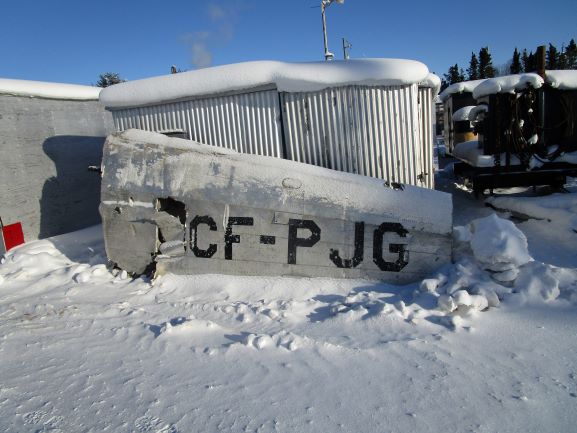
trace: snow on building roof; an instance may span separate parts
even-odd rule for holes
[[[414,84],[427,80],[429,72],[427,67],[418,61],[398,59],[357,59],[345,61],[292,63],[276,61],[257,61],[226,65],[140,80],[121,83],[101,91],[100,100],[108,108],[146,105],[190,97],[207,95],[254,88],[265,85],[275,85],[279,91],[294,92],[305,92],[316,91],[331,87],[356,84],[389,86]]]
[[[433,95],[438,95],[441,85],[441,81],[439,77],[435,74],[433,73],[429,73],[425,79],[419,83],[419,86],[424,87],[429,87],[433,89]]]
[[[98,100],[101,88],[81,85],[23,80],[0,78],[0,94],[15,96],[35,97],[49,99],[80,100]]]
[[[439,95],[443,103],[453,94],[457,94],[461,93],[468,92],[472,93],[478,85],[480,85],[486,79],[481,79],[483,80],[478,80],[466,81],[453,84],[449,86]]]
[[[544,83],[544,81],[542,77],[535,73],[526,73],[522,74],[509,75],[487,79],[478,85],[473,92],[473,97],[476,99],[493,94],[504,93],[513,93],[517,90],[525,89],[530,86],[536,89],[541,87]]]
[[[563,89],[561,90],[577,89],[577,70],[547,70],[545,73],[546,79],[545,77],[546,82],[554,88]]]

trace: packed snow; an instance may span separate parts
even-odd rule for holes
[[[493,154],[485,155],[480,143],[478,140],[472,140],[470,141],[462,142],[455,145],[452,154],[454,157],[466,162],[471,166],[483,168],[495,166],[495,158]],[[521,163],[519,159],[516,155],[510,155],[510,165],[520,165]],[[506,162],[506,154],[502,153],[500,157],[501,163],[503,166]]]
[[[444,102],[453,94],[468,93],[472,93],[475,89],[478,86],[486,80],[482,79],[480,80],[474,80],[461,82],[450,85],[444,90],[440,93],[439,97],[443,103]]]
[[[0,95],[21,96],[35,98],[33,97],[48,99],[77,100],[98,100],[101,88],[97,87],[86,86],[70,84],[21,80],[0,78]]]
[[[510,75],[487,79],[476,87],[473,91],[473,97],[476,99],[486,96],[501,93],[514,93],[517,91],[523,90],[529,87],[536,89],[540,88],[545,83],[542,77],[535,73],[525,73],[523,74],[518,74]]]
[[[473,140],[462,142],[455,145],[452,154],[455,157],[475,167],[493,167],[495,164],[495,156],[491,154],[486,155],[478,140]],[[577,151],[575,152],[565,152],[554,158],[553,161],[558,162],[563,162],[571,164],[577,164]],[[542,166],[545,161],[543,159],[532,156],[529,162],[529,169]],[[516,166],[520,166],[521,162],[517,155],[509,155],[511,165]],[[507,160],[507,153],[502,153],[500,157],[501,165],[505,165]],[[549,154],[554,154],[558,147],[556,144],[547,148]],[[536,144],[539,137],[535,134],[528,141],[529,144]],[[474,114],[472,109],[470,114],[472,120]],[[478,110],[481,112],[486,110]]]
[[[551,85],[551,87],[560,89],[565,90],[577,89],[577,70],[547,70],[545,73],[546,82]]]
[[[277,61],[255,61],[214,67],[175,74],[121,83],[104,89],[100,95],[100,100],[106,107],[113,108],[145,105],[191,97],[251,89],[261,86],[274,85],[279,91],[292,92],[308,92],[321,90],[327,88],[355,84],[393,86],[416,84],[424,82],[434,86],[436,82],[425,65],[417,61],[400,59],[357,59],[345,61],[299,63],[289,63]]]
[[[155,279],[131,278],[124,272],[107,268],[100,226],[54,238],[28,243],[9,252],[0,264],[0,430],[13,432],[108,432],[275,431],[414,432],[443,431],[504,432],[573,431],[577,421],[577,360],[574,355],[577,339],[577,236],[575,224],[577,184],[567,186],[567,193],[549,195],[546,189],[499,190],[486,206],[453,178],[450,164],[437,177],[437,188],[454,195],[454,262],[414,285],[396,286],[365,280],[300,279],[275,277],[185,276],[166,275]]]

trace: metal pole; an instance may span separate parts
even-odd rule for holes
[[[325,2],[324,0],[321,2],[322,20],[323,27],[324,49],[324,53],[325,61],[329,61],[332,60],[332,55],[328,50],[328,44],[326,27],[325,6]]]
[[[343,36],[342,40],[343,56],[344,60],[349,60],[350,57],[348,51],[352,46],[349,41],[347,41]]]

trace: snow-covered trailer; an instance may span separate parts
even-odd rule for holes
[[[534,73],[518,74],[489,79],[474,88],[473,96],[479,104],[469,113],[469,120],[476,123],[475,129],[479,131],[479,140],[457,144],[452,155],[463,161],[455,166],[455,173],[471,180],[476,194],[486,189],[516,186],[549,185],[559,187],[565,184],[567,176],[577,176],[577,71],[573,70],[545,71],[544,77]]]
[[[438,90],[439,80],[420,62],[397,59],[365,59],[345,61],[302,63],[287,63],[271,61],[250,62],[216,67],[119,84],[104,90],[101,94],[101,101],[112,113],[117,131],[133,128],[176,135],[202,143],[234,150],[239,152],[281,158],[400,183],[433,188],[432,152],[433,148],[432,101]]]
[[[108,136],[104,149],[101,210],[106,250],[109,260],[129,272],[139,274],[156,267],[157,272],[190,273],[222,273],[226,274],[353,278],[371,278],[400,284],[419,280],[451,260],[452,210],[451,196],[443,192],[390,182],[271,157],[251,155],[140,130],[133,129]]]
[[[21,221],[26,241],[34,240],[68,232],[99,223],[100,219],[98,211],[100,191],[100,179],[98,173],[88,171],[88,166],[100,166],[103,145],[106,135],[113,130],[112,118],[98,102],[100,88],[76,85],[8,79],[0,79],[0,186],[0,216],[6,225]]]
[[[449,86],[438,95],[443,105],[443,132],[445,144],[447,152],[452,154],[455,145],[461,142],[468,141],[474,138],[470,122],[462,118],[460,110],[466,107],[475,106],[476,102],[473,96],[473,92],[477,86],[485,80],[473,80],[453,84]]]

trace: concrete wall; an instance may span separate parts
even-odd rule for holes
[[[100,174],[87,169],[89,165],[101,166],[102,148],[106,135],[113,130],[112,118],[100,105],[98,101],[72,101],[0,95],[0,214],[5,224],[22,221],[26,241],[44,238],[80,229],[100,222],[98,207],[100,199]]]

